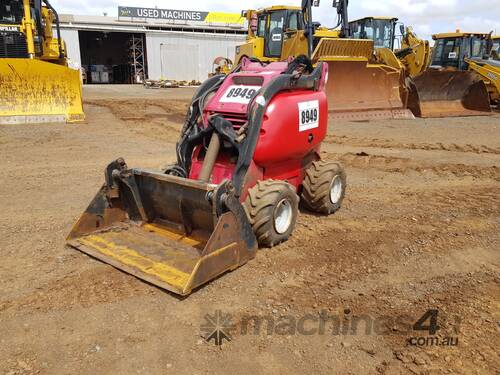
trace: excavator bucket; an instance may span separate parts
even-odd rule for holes
[[[59,122],[71,122],[82,121],[84,117],[82,102],[82,88],[80,76],[80,72],[65,66],[33,59],[1,58],[0,63],[0,124]]]
[[[401,71],[388,65],[368,63],[373,51],[373,40],[326,38],[322,38],[315,50],[312,58],[313,62],[320,61],[328,62],[329,77],[326,89],[331,117],[355,120],[390,118],[415,118],[406,105],[408,94],[404,85],[404,78]]]
[[[486,86],[482,80],[474,73],[466,71],[442,71],[430,69],[413,79],[418,92],[419,102],[419,109],[421,117],[444,117],[467,116],[487,115],[491,113],[489,94]]]
[[[218,185],[140,169],[128,169],[121,158],[109,165],[106,171],[106,182],[71,231],[67,239],[68,245],[126,272],[157,286],[181,295],[187,295],[195,288],[215,278],[225,272],[236,268],[255,256],[257,243],[242,205],[234,195],[229,181]]]

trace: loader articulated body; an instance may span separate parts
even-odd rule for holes
[[[84,120],[80,71],[68,67],[65,44],[60,35],[58,14],[47,0],[5,0],[0,3],[0,124],[39,122],[72,122]],[[54,27],[57,36],[52,35]]]
[[[227,271],[235,269],[255,256],[258,245],[270,247],[288,239],[293,230],[298,211],[299,195],[306,207],[319,213],[330,214],[339,209],[344,195],[346,180],[345,173],[338,163],[320,160],[320,146],[327,132],[328,110],[325,89],[328,78],[328,66],[320,62],[314,70],[309,70],[310,63],[304,55],[291,63],[279,62],[267,64],[243,59],[239,67],[228,75],[215,75],[202,84],[193,98],[177,147],[177,162],[162,172],[128,168],[121,158],[107,166],[104,185],[74,227],[68,237],[69,245],[153,284],[182,295],[188,294],[194,289]]]

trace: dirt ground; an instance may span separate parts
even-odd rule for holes
[[[130,166],[158,168],[174,160],[174,145],[193,88],[151,90],[127,86],[85,87],[87,121],[83,124],[60,124],[0,126],[0,164],[3,170],[0,186],[0,372],[8,374],[96,373],[257,374],[500,374],[500,273],[500,115],[449,119],[377,121],[330,123],[329,134],[323,148],[323,157],[342,160],[348,175],[348,189],[343,208],[330,218],[301,211],[293,238],[278,247],[260,250],[256,258],[243,267],[222,276],[183,300],[65,246],[65,236],[103,182],[103,170],[108,162],[122,155]],[[200,327],[219,310],[230,315],[232,340],[219,347],[203,339]],[[437,333],[414,329],[413,324],[429,310],[437,310]],[[242,330],[251,315],[264,318],[260,333],[256,324]],[[318,328],[318,316],[328,318],[325,330]]]

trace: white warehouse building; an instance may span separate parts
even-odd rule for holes
[[[67,54],[73,65],[81,67],[86,83],[137,83],[147,78],[155,80],[166,79],[192,81],[204,81],[212,70],[212,63],[215,58],[221,56],[234,60],[235,48],[246,40],[246,20],[238,14],[169,10],[140,8],[119,7],[119,17],[96,16],[60,15],[61,35],[67,45]]]

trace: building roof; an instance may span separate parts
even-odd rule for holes
[[[384,20],[392,20],[396,21],[399,19],[395,17],[383,16],[366,16],[368,17],[364,17],[354,20],[348,22],[355,22],[367,19]]]
[[[301,10],[302,8],[298,6],[277,5],[276,5],[268,7],[258,9],[258,12],[267,11],[287,10]]]
[[[486,38],[490,35],[489,33],[471,32],[462,32],[458,30],[456,32],[442,33],[440,33],[432,35],[433,40],[439,39],[450,38],[457,38],[471,36],[477,36]]]
[[[60,22],[62,28],[86,29],[106,30],[143,31],[153,30],[152,31],[170,30],[179,31],[229,33],[246,34],[248,27],[244,24],[226,24],[217,22],[208,22],[177,20],[154,19],[142,18],[118,17],[83,15],[60,14]]]

